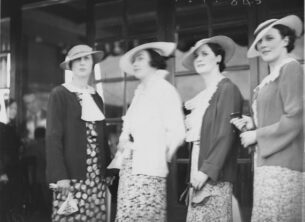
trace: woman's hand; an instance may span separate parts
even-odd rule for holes
[[[256,131],[257,130],[253,130],[251,131],[247,131],[241,134],[240,136],[242,145],[246,148],[247,147],[250,145],[255,144],[257,142]]]
[[[254,123],[251,117],[243,115],[242,116],[241,118],[235,118],[231,119],[230,123],[234,124],[237,128],[241,131],[243,127],[246,127],[246,130],[250,130],[254,128]]]
[[[197,171],[194,175],[192,179],[191,177],[191,183],[193,187],[197,190],[200,190],[207,181],[208,179],[208,175],[200,171]]]
[[[62,180],[57,181],[57,189],[63,193],[64,195],[68,195],[68,194],[70,190],[70,180],[66,179]]]

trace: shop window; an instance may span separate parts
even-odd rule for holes
[[[5,90],[10,88],[10,69],[11,65],[10,48],[10,20],[6,18],[7,19],[0,19],[0,89],[1,89]]]

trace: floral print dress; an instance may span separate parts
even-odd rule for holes
[[[166,222],[166,178],[161,177],[144,175],[140,174],[132,174],[132,153],[123,160],[122,168],[120,171],[120,178],[118,190],[118,194],[116,222]]]
[[[87,146],[86,151],[87,155],[86,164],[87,167],[86,178],[85,180],[71,180],[71,193],[73,194],[73,198],[77,200],[79,210],[71,215],[59,215],[57,212],[62,203],[66,200],[67,196],[55,191],[53,194],[53,208],[52,221],[61,222],[101,222],[106,221],[106,179],[101,178],[101,173],[99,167],[99,162],[100,160],[99,155],[100,149],[97,142],[97,133],[95,129],[95,122],[86,121]],[[77,97],[80,103],[81,100],[77,92]]]

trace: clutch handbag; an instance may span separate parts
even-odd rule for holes
[[[191,204],[194,205],[194,204],[197,205],[203,204],[208,197],[213,196],[221,196],[222,194],[222,192],[219,186],[215,186],[213,183],[213,182],[208,181],[200,190],[196,190],[192,188],[190,191],[192,193],[190,194],[191,200]]]

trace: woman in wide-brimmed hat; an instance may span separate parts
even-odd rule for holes
[[[185,103],[185,108],[190,111],[186,118],[187,135],[186,140],[192,144],[190,182],[191,186],[189,204],[187,216],[187,221],[232,221],[232,186],[235,176],[235,168],[237,160],[238,137],[230,121],[230,113],[241,112],[243,99],[239,89],[227,78],[222,73],[225,68],[225,64],[231,59],[235,51],[235,44],[233,40],[225,36],[215,36],[210,38],[200,40],[186,54],[182,62],[184,66],[190,70],[196,71],[202,78],[205,85],[205,89]]]
[[[296,37],[300,36],[303,30],[303,25],[301,20],[295,15],[290,15],[280,19],[271,19],[266,21],[259,25],[254,34],[256,37],[248,52],[248,57],[250,58],[259,56],[262,60],[268,64],[270,72],[254,90],[253,107],[253,119],[246,116],[239,119],[233,119],[232,122],[239,128],[246,127],[249,131],[242,133],[241,136],[242,144],[246,147],[252,144],[257,144],[255,167],[254,182],[254,203],[252,215],[252,221],[274,221],[281,222],[302,220],[302,181],[304,145],[303,130],[303,72],[300,64],[288,54],[293,50]]]
[[[181,100],[176,90],[169,82],[164,79],[167,73],[166,68],[166,60],[174,51],[176,47],[176,43],[166,42],[154,42],[144,44],[132,49],[122,56],[120,62],[120,66],[123,71],[136,77],[140,81],[130,106],[124,118],[123,129],[119,141],[119,149],[118,154],[122,153],[123,157],[119,183],[116,221],[124,222],[127,221],[166,221],[166,177],[168,173],[168,164],[179,145],[183,142],[185,133]]]
[[[88,80],[94,69],[94,65],[103,59],[103,52],[99,51],[93,51],[92,48],[86,45],[77,45],[70,49],[65,61],[59,65],[66,70],[71,70],[73,74],[71,82],[60,85],[53,89],[50,95],[48,104],[47,117],[46,149],[47,155],[47,179],[54,189],[54,193],[52,221],[106,221],[106,203],[105,199],[106,185],[105,181],[106,167],[110,161],[110,152],[105,130],[105,117],[103,113],[103,100],[92,87],[88,85]],[[67,197],[69,192],[77,202],[78,211],[72,214],[65,212],[58,211]]]

